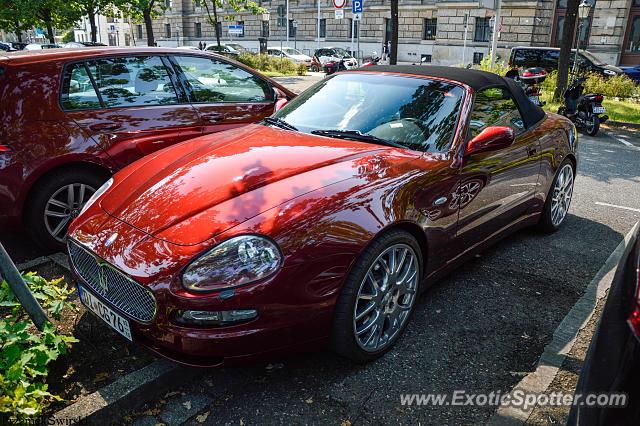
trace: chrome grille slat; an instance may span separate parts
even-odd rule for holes
[[[68,244],[71,261],[75,269],[92,291],[102,297],[120,310],[133,318],[143,322],[150,322],[155,315],[157,305],[153,294],[143,286],[106,263],[99,262],[97,258],[71,239]],[[99,282],[102,273],[108,285],[106,291]]]

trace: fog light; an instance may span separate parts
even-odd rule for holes
[[[176,317],[177,322],[181,324],[198,325],[206,325],[221,326],[246,321],[255,318],[257,315],[257,310],[253,309],[248,310],[213,311],[197,311],[193,310],[183,311],[179,311]]]

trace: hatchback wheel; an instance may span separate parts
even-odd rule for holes
[[[565,159],[559,168],[552,185],[544,205],[543,213],[539,223],[541,229],[547,232],[554,232],[559,229],[566,217],[572,199],[574,183],[574,168],[571,160]]]
[[[332,337],[332,344],[334,351],[357,362],[369,361],[380,357],[391,348],[402,334],[413,311],[422,274],[422,262],[420,249],[413,235],[403,231],[391,231],[378,238],[363,252],[347,279],[336,304]]]
[[[64,249],[68,227],[72,220],[79,215],[85,204],[106,179],[104,175],[81,170],[71,170],[67,172],[56,173],[48,177],[33,190],[25,214],[26,224],[29,232],[36,243],[48,249],[57,250]]]

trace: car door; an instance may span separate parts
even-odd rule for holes
[[[77,123],[87,136],[96,141],[110,156],[117,167],[122,167],[146,155],[179,142],[200,135],[199,116],[187,100],[185,94],[180,92],[164,59],[156,55],[106,57],[68,64],[65,68],[61,96],[61,103],[67,114]]]
[[[458,217],[458,235],[467,247],[485,239],[516,221],[525,217],[533,205],[540,167],[538,133],[526,128],[517,106],[507,88],[495,87],[482,90],[476,93],[473,107],[468,119],[468,127],[467,142],[489,126],[508,126],[514,130],[515,140],[512,145],[502,150],[475,154],[465,157],[461,172],[461,178],[456,197],[459,210]]]
[[[244,69],[220,59],[203,56],[187,55],[177,55],[171,58],[175,68],[180,75],[180,80],[200,118],[201,133],[207,134],[245,125],[259,121],[273,113],[276,101],[273,88],[266,80]]]

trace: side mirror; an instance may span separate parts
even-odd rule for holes
[[[276,112],[283,108],[288,102],[288,100],[285,94],[279,89],[275,87],[273,87],[274,97],[275,101],[274,112]]]
[[[480,133],[468,142],[465,151],[465,156],[480,153],[499,150],[509,147],[515,140],[514,132],[512,128],[504,126],[492,126],[486,128]]]

